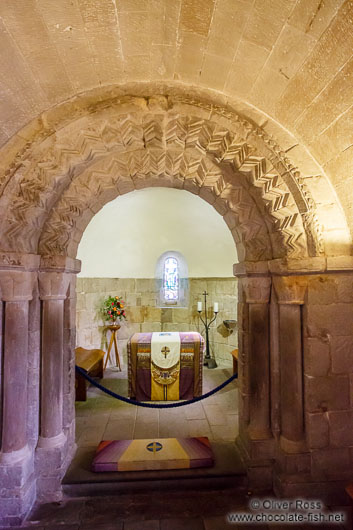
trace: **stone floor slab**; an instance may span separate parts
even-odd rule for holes
[[[124,529],[122,530],[160,530],[160,521],[158,520],[148,520],[144,521],[136,521],[124,522]]]
[[[82,512],[85,508],[85,501],[81,500],[69,500],[71,501],[66,501],[50,503],[38,506],[32,511],[31,516],[27,519],[30,521],[39,521],[43,524],[50,524],[54,526],[56,524],[79,524]]]
[[[233,524],[228,523],[225,516],[216,516],[212,517],[207,517],[203,519],[204,525],[205,530],[230,530],[230,528],[235,528],[235,525]]]
[[[123,530],[124,528],[124,521],[110,521],[107,519],[102,522],[100,522],[96,519],[95,518],[93,522],[84,522],[79,526],[79,530]]]
[[[174,519],[162,519],[160,522],[160,530],[205,530],[202,518],[178,518]]]
[[[88,446],[99,443],[100,439],[127,439],[135,437],[141,439],[146,431],[146,437],[155,436],[161,437],[194,436],[208,436],[212,439],[212,432],[210,425],[231,424],[232,418],[228,417],[228,412],[237,413],[237,385],[233,383],[228,387],[205,401],[183,408],[162,410],[138,408],[107,396],[91,385],[88,390],[88,398],[86,402],[76,402],[77,428],[76,440],[79,447]],[[106,369],[103,385],[127,397],[127,373],[126,368],[121,372]],[[213,370],[204,369],[204,392],[216,386],[230,376],[230,370],[220,367]],[[140,427],[141,424],[149,425],[154,424],[150,435],[145,427]],[[216,439],[222,439],[222,431],[218,429]],[[223,439],[230,439],[228,428]],[[154,427],[158,422],[158,434]],[[208,417],[204,411],[208,410]],[[236,423],[233,430],[237,430]]]
[[[134,427],[133,436],[132,435],[133,440],[138,439],[159,438],[159,428],[158,423],[136,423]]]

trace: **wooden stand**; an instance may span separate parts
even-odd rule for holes
[[[238,349],[233,349],[235,350],[231,351],[231,354],[233,358],[233,374],[238,373]]]
[[[115,353],[116,363],[116,365],[119,369],[121,372],[121,367],[119,354],[118,349],[116,336],[116,332],[122,327],[118,324],[112,324],[114,325],[110,325],[106,326],[106,329],[111,331],[111,336],[109,345],[105,362],[104,367],[105,370],[109,359],[111,362],[112,360],[110,354],[114,342]]]

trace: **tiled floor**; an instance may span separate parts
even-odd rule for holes
[[[142,408],[121,402],[103,393],[99,390],[91,386],[88,391],[88,398],[86,402],[76,403],[76,438],[78,447],[97,445],[101,440],[120,439],[136,439],[156,437],[169,437],[206,436],[212,441],[232,441],[236,438],[238,431],[238,399],[237,382],[232,382],[220,392],[198,403],[175,409],[162,410]],[[121,372],[106,370],[102,384],[108,388],[127,397],[127,376],[126,369]],[[204,393],[215,387],[232,375],[230,367],[210,369],[204,367]]]
[[[143,408],[120,401],[109,396],[92,386],[88,390],[87,402],[76,402],[76,437],[78,449],[64,479],[65,491],[71,495],[83,495],[99,494],[102,488],[126,491],[127,487],[139,489],[143,481],[179,481],[185,479],[200,479],[204,488],[205,482],[212,487],[223,487],[230,482],[234,485],[243,485],[245,478],[245,471],[234,444],[238,431],[238,398],[237,381],[233,381],[219,392],[200,402],[175,409],[155,409]],[[92,473],[91,463],[99,442],[103,440],[135,439],[177,437],[191,437],[193,436],[207,436],[211,442],[216,463],[211,468],[159,471],[150,472],[146,471],[111,473]],[[106,371],[102,385],[122,395],[127,397],[128,387],[126,370],[121,372],[111,369]],[[216,387],[232,375],[231,368],[226,366],[213,369],[204,368],[204,380],[203,389],[204,393]]]

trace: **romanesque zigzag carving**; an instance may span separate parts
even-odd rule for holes
[[[198,181],[200,184],[200,186],[204,186],[211,187],[214,191],[216,195],[219,195],[225,187],[225,183],[221,172],[218,168],[209,162],[207,158],[202,160],[197,169],[197,173],[199,178]]]
[[[205,122],[203,119],[190,117],[186,121],[186,141],[185,143],[186,147],[199,147],[204,152],[205,150],[201,144],[199,140],[200,135],[204,128]]]
[[[69,139],[74,141],[74,145],[68,145],[67,140],[59,147],[58,152],[59,156],[57,158],[58,162],[57,165],[59,169],[60,165],[64,170],[69,167],[78,164],[83,164],[92,160],[98,156],[106,154],[108,150],[100,135],[94,135],[83,130],[73,138]],[[52,163],[51,167],[56,167]]]
[[[103,141],[104,141],[105,145],[109,146],[113,145],[117,148],[119,144],[124,148],[124,144],[121,137],[121,132],[119,128],[116,128],[115,124],[111,124],[108,122],[104,122],[100,133]]]
[[[266,178],[266,171],[265,173],[266,162],[264,158],[249,156],[243,159],[243,163],[241,164],[242,172],[246,174],[248,178],[251,183],[260,187],[265,187],[266,191],[269,191],[269,184],[268,186],[269,177]],[[278,178],[273,182],[271,182],[271,188],[277,185]]]
[[[286,215],[284,211],[286,207],[286,211],[293,210],[293,206],[291,203],[288,208],[288,206],[290,199],[290,195],[286,192],[278,188],[272,188],[270,192],[265,193],[261,194],[265,201],[266,206],[267,206],[270,213],[274,215],[277,214],[276,218],[282,217]]]
[[[224,130],[219,130],[216,126],[212,127],[212,124],[207,125],[209,126],[203,128],[202,133],[199,138],[199,142],[204,148],[205,152],[215,153],[216,156],[221,150],[223,143],[224,137],[226,133]]]
[[[229,210],[231,210],[235,211],[242,200],[243,198],[243,190],[240,186],[238,187],[234,187],[226,186],[221,195],[221,198],[225,200],[228,206]]]
[[[321,255],[324,251],[324,241],[322,235],[322,227],[313,211],[309,212],[301,215],[302,221],[307,235],[309,250],[309,255],[314,256]]]
[[[165,134],[165,138],[166,144],[168,148],[185,149],[185,141],[187,134],[187,127],[185,121],[180,120],[178,116],[173,116],[172,119],[167,120]]]
[[[254,139],[257,146],[262,141],[273,155],[269,157],[277,171],[285,178],[291,192],[295,195],[295,199],[300,212],[303,215],[311,211],[310,223],[305,223],[310,229],[312,233],[309,237],[313,240],[314,248],[311,249],[313,254],[323,252],[323,240],[322,231],[315,214],[315,204],[309,192],[300,176],[300,172],[291,163],[286,155],[273,138],[262,129],[251,123],[239,115],[231,109],[192,98],[182,95],[169,96],[170,103],[174,102],[181,103],[185,105],[195,106],[224,117],[232,123],[232,128],[237,130],[238,134],[245,140],[250,139]]]
[[[112,159],[105,163],[105,160],[99,161],[99,166],[89,172],[90,178],[85,177],[85,173],[75,179],[75,186],[82,185],[89,189],[89,182],[95,183],[91,200],[96,200],[98,194],[104,194],[111,184],[111,177],[107,176],[113,174],[113,165],[118,164],[120,168],[119,177],[116,186],[120,192],[124,192],[121,187],[125,185],[123,174],[127,175],[132,168],[134,182],[132,186],[137,188],[142,187],[147,183],[153,184],[158,183],[152,173],[161,169],[154,167],[152,172],[150,165],[146,165],[146,160],[151,161],[156,154],[160,157],[163,152],[156,150],[148,150],[147,158],[143,150],[139,150],[122,154],[111,155]],[[69,195],[70,208],[67,208],[65,193],[61,202],[63,206],[55,210],[64,221],[59,230],[59,224],[56,220],[54,227],[50,224],[41,239],[40,250],[47,253],[51,245],[58,253],[61,244],[66,246],[61,248],[60,253],[65,253],[70,245],[69,240],[64,238],[58,238],[56,232],[65,233],[75,225],[75,219],[80,220],[79,211],[87,211],[91,206],[87,201],[71,202],[74,196],[80,196],[79,187],[73,195]],[[223,176],[219,169],[209,160],[200,158],[196,151],[192,158],[190,149],[184,156],[183,160],[187,167],[191,166],[189,177],[197,186],[210,191],[213,195],[215,200],[225,187]],[[239,227],[243,239],[254,237],[261,233],[261,237],[267,238],[266,230],[260,218],[256,222],[251,218],[256,217],[256,209],[254,204],[248,204],[242,211],[242,203],[239,207],[240,217],[237,216],[237,222],[241,224],[241,219],[250,208],[250,214],[246,221],[252,220],[252,228],[247,231],[244,227]],[[135,170],[138,165],[139,171],[143,168],[146,173],[144,177],[141,172]],[[127,159],[130,163],[130,167],[123,162]],[[175,151],[166,154],[175,156]],[[131,158],[135,163],[131,169]],[[131,191],[131,184],[129,181],[128,191]],[[263,246],[268,248],[268,243],[264,242]],[[255,250],[256,245],[253,245],[252,255]],[[99,178],[101,182],[98,187],[97,181]],[[72,216],[71,223],[67,218]],[[102,178],[105,172],[109,174]],[[179,177],[179,172],[174,176]],[[169,182],[175,186],[175,182]]]
[[[242,234],[246,235],[246,240],[254,238],[260,233],[264,234],[266,233],[266,229],[264,225],[261,221],[261,219],[258,220],[255,212],[255,205],[245,193],[243,189],[238,189],[234,190],[231,188],[226,188],[220,196],[225,199],[229,209],[235,213],[240,226],[239,229]]]
[[[160,149],[164,148],[164,137],[162,128],[163,124],[158,122],[155,118],[146,120],[143,124],[144,138],[145,146],[149,148],[155,148]]]
[[[218,160],[226,162],[230,162],[235,169],[238,169],[243,166],[243,165],[247,159],[249,149],[247,144],[234,144],[227,146],[227,149],[223,152],[221,158]]]
[[[184,152],[184,154],[180,168],[180,176],[183,178],[196,178],[201,185],[202,181],[198,173],[198,169],[200,165],[202,157],[197,153],[190,150]]]
[[[144,147],[143,134],[143,130],[141,126],[133,121],[129,115],[127,116],[123,116],[120,120],[119,129],[121,133],[121,138],[125,147],[129,147],[140,148]]]
[[[5,232],[18,222],[39,235],[41,228],[38,224],[38,213],[43,221],[62,193],[71,188],[69,195],[82,192],[71,186],[80,181],[80,174],[86,174],[85,189],[100,195],[109,196],[119,190],[158,184],[158,178],[164,179],[164,185],[181,186],[184,179],[188,179],[198,186],[210,189],[215,197],[225,195],[227,203],[237,216],[240,224],[244,225],[257,218],[253,228],[240,230],[245,241],[258,237],[260,224],[271,234],[284,229],[281,245],[286,247],[288,254],[303,252],[303,246],[295,248],[297,239],[294,234],[303,230],[301,220],[289,190],[278,172],[262,157],[253,155],[254,148],[243,140],[250,130],[240,120],[235,121],[240,130],[231,132],[211,121],[197,117],[176,115],[171,112],[155,114],[142,111],[131,114],[115,116],[110,124],[106,112],[103,119],[96,115],[84,120],[84,126],[76,136],[71,129],[72,138],[64,138],[64,130],[60,132],[60,143],[53,147],[51,155],[44,160],[38,159],[39,169],[35,173],[36,179],[32,181],[33,167],[27,170],[21,181],[23,189],[20,208],[12,213],[14,219],[5,228]],[[69,218],[84,206],[70,203],[70,209],[62,211],[65,226],[70,227]],[[236,187],[238,181],[243,190],[237,198],[239,192],[235,189],[235,195],[227,189]],[[96,161],[102,161],[102,165],[95,169]],[[265,218],[259,218],[258,208]],[[222,210],[223,206],[217,205],[218,209]],[[290,244],[285,240],[290,236]],[[243,126],[243,138],[240,132]]]
[[[181,162],[182,164],[183,158],[183,152],[179,151],[173,151],[169,149],[166,153],[165,170],[167,175],[172,176],[177,176],[180,172]]]
[[[255,150],[271,160],[276,170],[285,181],[294,198],[302,218],[303,225],[308,233],[308,238],[311,254],[321,253],[323,249],[323,241],[320,226],[315,215],[315,205],[298,171],[290,162],[287,156],[270,136],[263,130],[237,114],[232,108],[213,104],[183,95],[172,96],[163,96],[164,106],[159,106],[159,114],[155,114],[155,123],[141,127],[141,122],[150,120],[142,117],[153,114],[154,105],[149,106],[149,98],[145,98],[146,106],[143,105],[143,98],[126,96],[112,100],[102,101],[99,110],[95,109],[97,117],[101,111],[105,122],[100,131],[94,126],[90,126],[90,120],[95,119],[95,114],[87,115],[81,119],[82,113],[76,123],[82,121],[85,132],[77,144],[65,147],[61,151],[56,145],[57,159],[57,168],[62,167],[62,175],[66,170],[76,172],[68,167],[83,161],[82,154],[86,152],[86,164],[106,152],[124,148],[127,149],[142,148],[144,144],[144,133],[147,139],[153,127],[155,141],[161,142],[156,129],[168,115],[165,136],[165,142],[184,147],[186,142],[189,146],[194,146],[201,152],[217,152],[219,141],[227,142],[226,138],[231,130],[230,136],[236,143],[249,145],[249,141],[255,146]],[[4,174],[4,182],[13,176],[29,158],[33,158],[35,150],[45,152],[44,145],[51,142],[53,130],[49,127],[38,129],[33,141],[23,145]],[[184,113],[187,105],[192,115],[192,107],[197,107],[205,115],[204,119],[185,116],[177,116],[173,107],[182,106]],[[114,109],[120,105],[129,104],[129,111],[136,100],[136,111],[129,115],[115,114]],[[58,141],[65,141],[65,128],[55,132]],[[68,124],[69,135],[74,129],[74,125]],[[211,115],[211,122],[205,118]],[[224,126],[229,122],[229,130]],[[78,154],[80,162],[74,156]],[[102,145],[100,145],[100,135],[102,140]],[[79,115],[73,115],[74,119]],[[197,134],[199,139],[195,141]]]
[[[298,258],[302,256],[306,248],[306,241],[302,233],[297,232],[289,231],[283,228],[280,233],[285,241],[285,245],[289,247],[290,251],[289,255],[293,258]]]
[[[27,252],[27,248],[34,248],[37,243],[38,233],[38,227],[34,225],[28,227],[28,231],[26,233],[26,238],[24,241],[23,234],[23,225],[20,225],[19,223],[12,220],[8,220],[6,226],[6,231],[3,236],[3,246],[4,250],[8,251],[12,251],[15,243],[15,247],[17,252]]]
[[[246,240],[246,259],[250,261],[264,260],[271,259],[272,255],[272,248],[268,244],[262,236],[258,237],[250,238]]]
[[[113,159],[108,162],[110,162],[102,171],[96,170],[88,173],[87,179],[85,183],[86,187],[95,195],[99,195],[101,189],[112,184],[115,181],[112,175],[121,173],[122,166],[117,164],[117,161]]]
[[[246,174],[249,181],[253,184],[252,195],[260,194],[265,211],[270,222],[273,226],[274,231],[281,231],[284,246],[288,248],[288,252],[290,256],[299,255],[304,249],[301,239],[296,238],[296,233],[301,231],[301,224],[300,217],[295,204],[288,190],[284,185],[278,174],[274,174],[273,169],[265,160],[257,157],[250,157],[243,165],[241,169]],[[270,233],[272,231],[269,225]]]
[[[246,222],[241,223],[241,231],[243,238],[242,240],[248,242],[252,240],[260,239],[264,240],[267,233],[266,226],[252,215],[250,215]],[[236,213],[237,213],[238,218],[243,220],[245,218],[243,210],[243,205],[241,204],[239,208]]]

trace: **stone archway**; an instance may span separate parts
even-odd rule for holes
[[[262,131],[234,113],[216,108],[210,119],[208,106],[195,105],[194,100],[161,97],[153,98],[130,98],[118,108],[112,106],[84,116],[61,128],[32,148],[30,157],[24,153],[17,162],[17,167],[8,170],[1,203],[7,214],[3,216],[1,246],[5,251],[12,251],[16,240],[16,248],[28,252],[37,252],[39,238],[45,241],[39,244],[40,254],[52,253],[45,224],[50,225],[49,215],[54,216],[53,222],[59,229],[60,206],[58,202],[63,194],[69,205],[62,214],[66,223],[66,230],[72,227],[78,212],[88,217],[90,205],[84,203],[90,194],[103,195],[95,211],[110,198],[139,187],[153,184],[153,179],[163,180],[166,185],[180,187],[201,194],[216,207],[228,219],[233,230],[235,221],[243,234],[235,236],[240,244],[239,255],[250,260],[265,258],[315,256],[323,253],[323,237],[316,216],[314,202],[299,173],[275,142]],[[242,250],[243,242],[255,239],[258,231],[260,238],[266,231],[271,242],[264,240],[264,250],[254,254]],[[68,250],[57,240],[54,254],[65,255]],[[119,174],[119,183],[109,179],[112,170]],[[229,218],[235,214],[233,223]],[[247,228],[241,228],[247,221]]]
[[[41,500],[60,498],[60,481],[74,451],[74,362],[72,354],[75,343],[75,276],[80,266],[75,257],[78,243],[89,220],[106,203],[120,194],[147,186],[171,186],[199,194],[223,216],[233,235],[241,263],[235,267],[235,275],[240,278],[240,370],[241,412],[239,446],[247,462],[250,480],[257,487],[273,485],[273,469],[277,491],[292,492],[291,475],[296,471],[308,474],[314,469],[310,459],[311,444],[306,416],[315,413],[305,406],[303,351],[321,332],[306,331],[310,323],[307,292],[324,273],[338,274],[339,261],[324,258],[325,236],[317,219],[315,205],[298,172],[273,140],[250,122],[224,108],[210,108],[202,102],[157,96],[148,98],[131,98],[101,106],[72,121],[68,119],[55,132],[35,139],[7,171],[0,203],[4,213],[1,219],[0,287],[4,314],[4,377],[14,380],[12,385],[4,385],[1,472],[12,474],[17,485],[6,492],[8,497],[16,495],[14,512],[23,515],[36,497]],[[29,301],[37,305],[41,299],[42,317],[28,323]],[[21,390],[28,395],[30,388],[36,406],[13,399]],[[20,306],[24,332],[14,335],[15,318]],[[37,369],[29,374],[26,359],[36,363]],[[22,363],[11,351],[23,351]],[[32,422],[31,435],[22,427]],[[13,417],[20,418],[21,429],[13,423]],[[38,365],[41,356],[41,380]],[[39,385],[41,389],[39,421]]]

